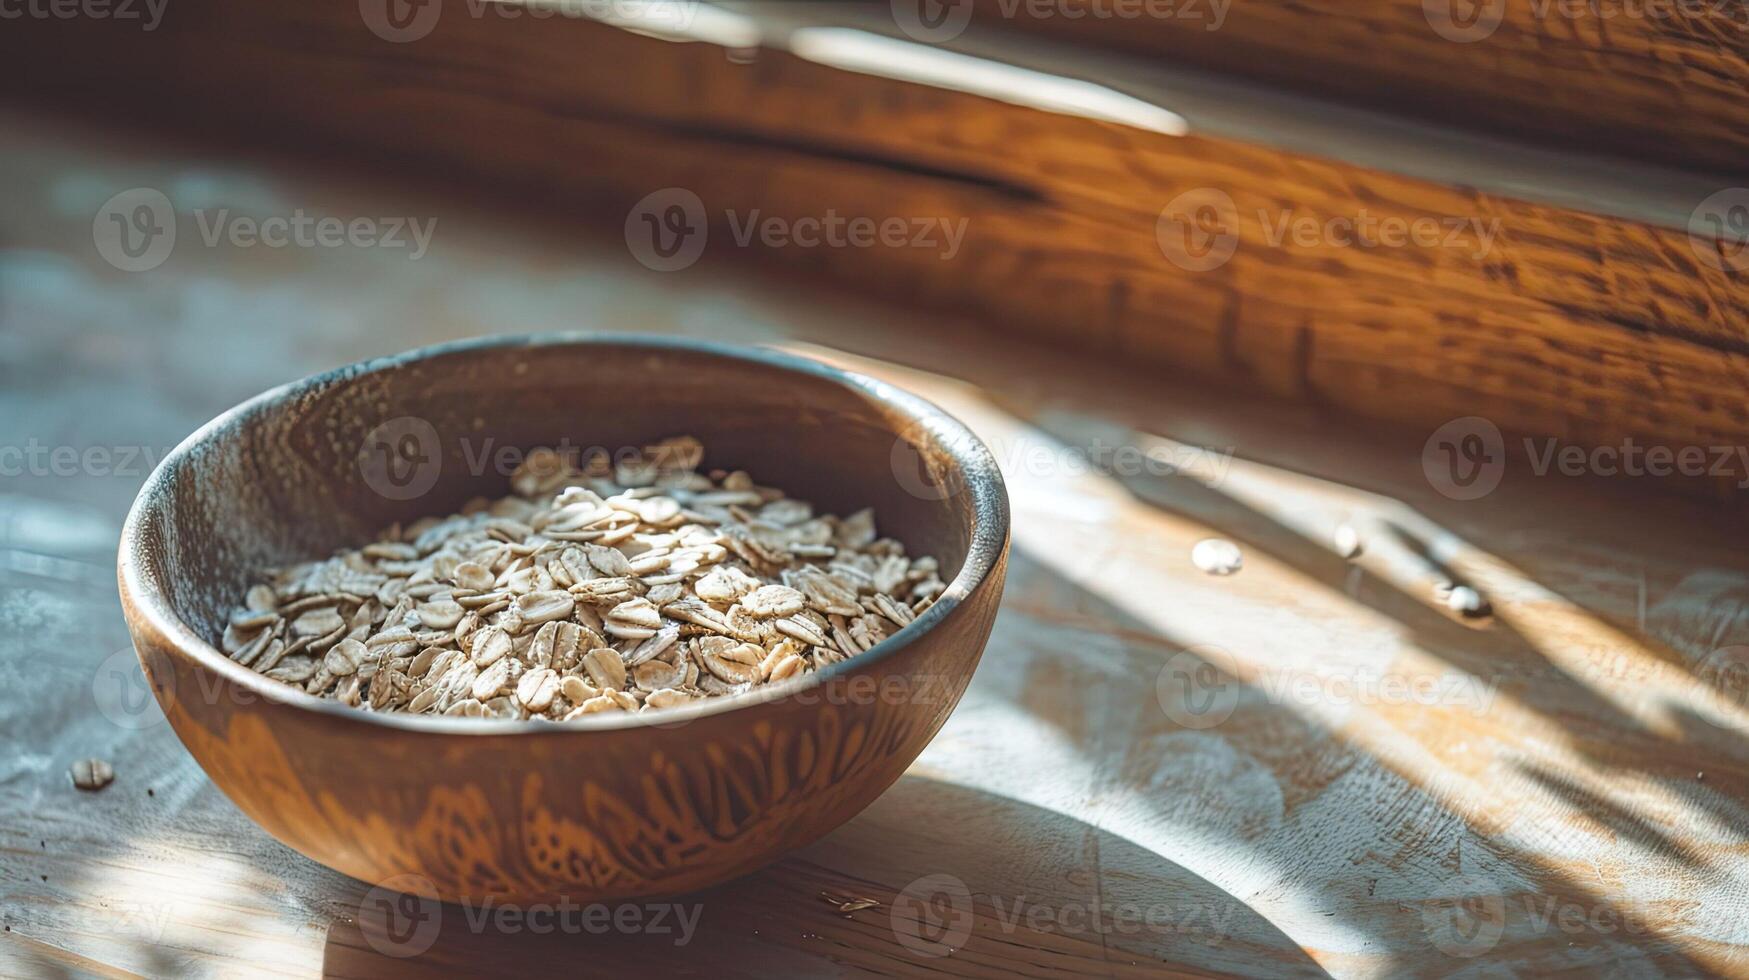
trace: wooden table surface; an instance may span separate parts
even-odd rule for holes
[[[1749,973],[1749,579],[1740,506],[1654,495],[1637,486],[1508,468],[1496,491],[1457,501],[1434,489],[1421,460],[1427,432],[1368,433],[1308,408],[1076,360],[958,324],[838,300],[793,281],[755,281],[711,263],[666,276],[641,269],[603,228],[467,205],[439,189],[300,170],[9,115],[0,124],[0,664],[0,732],[0,975],[525,975],[534,970],[722,976],[1299,974],[1336,976]],[[860,817],[778,865],[677,904],[694,927],[535,933],[445,910],[435,942],[419,956],[386,956],[358,920],[367,887],[302,858],[260,832],[204,777],[144,695],[115,597],[112,554],[122,518],[152,459],[220,410],[266,387],[341,363],[476,333],[581,328],[644,330],[780,345],[873,372],[937,400],[988,439],[1004,464],[1015,513],[1013,569],[996,631],[964,702],[909,773]],[[429,249],[208,247],[186,214],[171,260],[148,273],[117,272],[93,248],[92,219],[111,194],[140,185],[172,190],[179,204],[260,216],[292,213],[437,218]],[[1244,548],[1241,572],[1213,578],[1190,563],[1194,543],[1218,535]],[[111,760],[116,782],[96,794],[74,789],[67,766],[87,755]],[[1439,581],[1470,584],[1493,615],[1465,620],[1437,601]],[[1365,553],[1345,562],[1331,542],[1343,522],[1361,532]],[[879,903],[843,915],[822,894]]]

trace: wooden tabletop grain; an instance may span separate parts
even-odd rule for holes
[[[1740,506],[1652,494],[1630,477],[1604,481],[1509,465],[1495,490],[1470,501],[1442,494],[1417,436],[1372,434],[1313,409],[1069,357],[960,324],[840,299],[793,280],[755,281],[710,264],[664,276],[634,264],[608,229],[479,209],[439,190],[297,170],[11,115],[0,125],[0,655],[0,920],[0,975],[510,976],[541,970],[714,976],[1538,975],[1559,970],[1651,976],[1749,972],[1749,576]],[[864,813],[821,841],[748,878],[662,906],[616,911],[443,909],[421,942],[388,942],[370,927],[371,889],[292,853],[253,826],[204,778],[143,692],[114,594],[113,551],[122,516],[152,460],[212,415],[265,387],[356,359],[477,333],[600,327],[773,343],[868,371],[937,400],[988,440],[1004,465],[1015,512],[1013,570],[996,632],[964,702],[908,775]],[[150,273],[119,272],[94,249],[91,223],[113,193],[138,186],[174,188],[179,205],[249,215],[436,218],[429,249],[208,245],[188,214],[174,254]],[[1191,564],[1192,546],[1211,536],[1235,541],[1245,556],[1238,574],[1215,578]],[[74,789],[67,766],[83,756],[111,760],[117,780],[96,794]],[[1464,617],[1442,602],[1446,585],[1473,587],[1490,614]],[[1339,524],[1356,529],[1365,550],[1346,560],[1333,542]]]

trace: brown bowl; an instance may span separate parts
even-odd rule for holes
[[[1005,576],[1010,523],[1004,486],[991,454],[966,428],[930,404],[884,383],[791,356],[673,340],[550,334],[456,343],[340,369],[264,393],[208,423],[167,457],[143,486],[122,533],[118,571],[123,608],[147,678],[174,730],[216,784],[255,822],[300,853],[353,877],[447,900],[600,901],[684,893],[741,875],[823,835],[859,812],[896,780],[940,727],[964,691],[988,638]],[[368,541],[386,524],[455,511],[471,496],[508,493],[503,448],[634,446],[684,432],[704,440],[707,467],[740,468],[836,514],[873,506],[883,532],[940,559],[947,592],[911,625],[863,655],[801,678],[767,698],[706,701],[655,714],[595,714],[567,724],[372,713],[303,694],[230,661],[212,642],[258,570]],[[410,450],[403,465],[383,466],[385,443]]]

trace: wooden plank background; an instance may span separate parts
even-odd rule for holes
[[[1507,434],[1553,434],[1582,445],[1734,446],[1749,440],[1746,274],[1725,261],[1741,243],[1689,232],[1698,206],[1725,186],[1691,174],[1615,168],[1484,144],[1470,149],[1492,163],[1461,184],[1380,168],[1379,131],[1357,134],[1337,109],[1322,154],[1233,138],[1205,125],[1181,136],[833,66],[814,44],[808,60],[786,51],[797,16],[845,20],[844,7],[787,5],[789,18],[747,19],[699,7],[690,44],[630,33],[585,19],[453,12],[416,42],[391,45],[364,28],[356,4],[240,5],[188,0],[149,35],[112,23],[31,23],[0,38],[0,69],[42,97],[140,121],[307,153],[344,153],[389,168],[464,175],[482,194],[530,195],[579,215],[579,228],[610,228],[650,191],[680,185],[705,201],[712,243],[706,262],[748,261],[989,323],[1098,358],[1149,364],[1420,431],[1483,406]],[[832,212],[845,216],[940,218],[967,223],[963,245],[950,261],[931,249],[773,249],[735,246],[727,211],[793,220]],[[1185,234],[1197,201],[1214,192],[1233,203],[1217,228],[1235,247],[1229,261],[1201,272],[1175,265],[1161,241]],[[1354,245],[1328,222],[1432,222],[1441,243],[1427,248]],[[1125,65],[1103,55],[1063,74],[1133,80]],[[1344,159],[1349,147],[1370,147],[1367,166]],[[1708,489],[1728,495],[1734,476]]]
[[[1048,0],[967,0],[974,19],[1056,38],[1074,38],[1168,62],[1195,65],[1288,88],[1446,124],[1476,127],[1547,145],[1621,155],[1743,179],[1749,166],[1749,7],[1735,0],[1444,0],[1303,0],[1291,4],[1262,0]]]

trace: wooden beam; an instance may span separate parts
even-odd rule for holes
[[[1097,44],[1162,62],[1211,69],[1298,91],[1450,125],[1471,126],[1557,147],[1585,149],[1741,177],[1749,171],[1749,6],[1734,0],[1309,0],[1292,4],[1263,0],[962,0],[975,20],[1062,40]],[[899,11],[917,0],[896,0]]]
[[[1319,154],[1152,124],[1115,122],[1038,97],[1048,79],[1085,79],[1110,60],[1104,55],[1075,72],[1022,72],[860,32],[811,34],[701,6],[688,44],[636,34],[583,18],[529,16],[517,5],[456,6],[416,43],[390,44],[363,27],[356,4],[245,5],[189,0],[154,34],[126,33],[112,24],[31,24],[0,39],[8,75],[31,79],[36,92],[183,127],[448,171],[578,209],[581,226],[619,235],[629,209],[655,189],[687,187],[704,203],[711,245],[703,261],[744,260],[976,317],[1095,356],[1206,375],[1356,415],[1424,428],[1482,411],[1509,433],[1560,435],[1580,443],[1740,444],[1749,437],[1746,274],[1727,262],[1733,242],[1689,234],[1684,218],[1712,183],[1675,174],[1668,185],[1630,186],[1633,169],[1603,168],[1576,180],[1601,202],[1595,210],[1510,195],[1509,187],[1558,188],[1560,173],[1545,165],[1528,181],[1516,169],[1547,157],[1506,152],[1481,189],[1346,161],[1334,136]],[[748,233],[747,222],[831,217],[964,222],[964,237],[950,257],[943,247],[795,247]],[[885,77],[846,65],[845,43],[921,60],[937,81]],[[955,71],[996,72],[1002,99],[938,81]],[[1233,249],[1224,262],[1186,255],[1203,234]]]

